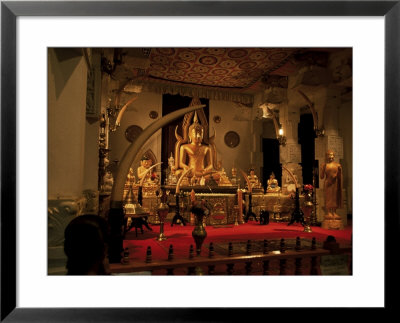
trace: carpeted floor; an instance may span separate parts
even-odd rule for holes
[[[347,247],[351,246],[352,234],[352,227],[350,222],[343,230],[326,230],[316,226],[311,228],[313,232],[309,233],[305,232],[300,224],[295,223],[289,226],[287,223],[270,223],[267,225],[261,225],[257,222],[253,221],[247,223],[236,226],[232,225],[226,225],[218,227],[206,226],[207,236],[203,244],[201,255],[207,256],[209,243],[213,243],[215,252],[222,255],[227,254],[229,241],[233,243],[234,254],[238,254],[245,253],[247,241],[251,239],[252,249],[253,252],[261,252],[263,244],[263,240],[267,239],[271,250],[279,250],[280,239],[285,239],[287,249],[294,248],[296,237],[300,237],[303,248],[310,247],[312,238],[315,237],[319,248],[329,235],[334,236],[340,246]],[[174,258],[187,257],[189,253],[190,245],[195,245],[192,233],[194,226],[186,225],[188,226],[175,225],[171,227],[170,223],[166,223],[164,227],[164,232],[167,240],[160,242],[156,240],[160,230],[159,225],[151,225],[153,232],[144,227],[143,235],[139,229],[136,236],[134,229],[127,233],[124,242],[124,247],[129,249],[130,254],[129,258],[134,261],[145,261],[147,246],[151,247],[153,260],[158,259],[166,259],[168,255],[168,250],[172,244],[174,252]]]

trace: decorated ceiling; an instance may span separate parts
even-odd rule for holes
[[[217,100],[226,100],[252,106],[255,95],[270,88],[281,89],[287,88],[289,76],[296,75],[304,67],[309,67],[309,71],[304,70],[298,82],[307,85],[314,85],[327,84],[333,81],[337,82],[345,78],[349,79],[346,71],[351,71],[351,62],[342,61],[341,57],[339,62],[328,71],[329,54],[343,49],[335,48],[212,48],[118,48],[112,49],[113,55],[112,61],[102,56],[102,63],[103,71],[111,75],[113,80],[117,80],[117,89],[128,95],[138,89],[164,94],[179,94],[183,96],[207,98]],[[351,51],[348,56],[351,57]]]
[[[265,75],[272,72],[285,64],[296,49],[292,48],[152,48],[149,56],[150,64],[146,74],[151,78],[196,85],[241,89],[250,87],[261,78]]]

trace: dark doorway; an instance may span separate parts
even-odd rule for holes
[[[315,167],[318,167],[315,162],[315,136],[313,119],[311,114],[302,114],[300,117],[300,121],[298,129],[298,133],[299,143],[301,146],[301,159],[303,183],[306,184],[313,184],[317,186],[317,183],[314,184],[313,181],[314,171]]]
[[[162,171],[162,175],[161,179],[163,184],[168,166],[168,159],[172,153],[174,156],[175,150],[175,142],[176,144],[175,129],[178,125],[178,133],[182,136],[182,128],[183,116],[170,123],[162,128],[162,144],[161,151]],[[191,97],[177,95],[163,94],[162,109],[162,115],[164,116],[172,112],[189,106],[192,100]],[[207,106],[203,109],[208,123],[209,119],[209,99],[200,99],[200,103]]]
[[[263,177],[262,181],[265,189],[267,188],[267,182],[272,172],[275,174],[275,177],[278,181],[280,187],[282,187],[281,176],[282,178],[282,171],[280,163],[279,147],[279,143],[277,139],[273,139],[263,138],[262,142],[263,160]]]

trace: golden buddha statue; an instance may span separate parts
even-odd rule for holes
[[[320,176],[321,180],[325,178],[324,187],[325,204],[326,214],[325,219],[340,219],[341,217],[336,213],[336,209],[341,208],[342,206],[342,166],[338,163],[334,161],[334,153],[332,150],[328,150],[326,154],[326,162],[321,167]]]
[[[258,178],[255,174],[255,172],[254,168],[251,168],[248,177],[249,181],[252,188],[261,188],[261,185]]]
[[[233,166],[231,170],[232,177],[231,180],[230,180],[233,185],[236,185],[238,183],[237,178],[237,169]]]
[[[280,192],[280,187],[278,186],[278,182],[276,178],[275,179],[275,174],[272,172],[269,179],[268,178],[267,185],[267,193],[275,193]]]
[[[225,171],[223,167],[222,170],[220,173],[220,178],[218,184],[218,186],[232,186],[232,184],[228,177],[227,176]]]
[[[137,172],[139,180],[140,181],[142,180],[145,175],[144,183],[147,184],[154,184],[157,182],[158,176],[156,172],[151,171],[146,174],[147,170],[151,167],[153,163],[151,159],[152,158],[146,157],[148,156],[143,156],[141,160],[140,166],[138,167]]]
[[[129,188],[130,186],[135,184],[136,180],[133,169],[131,168],[130,168],[127,176],[125,186]]]
[[[180,137],[175,130],[176,139],[178,140],[175,147],[176,159],[176,165],[174,170],[177,177],[179,178],[182,173],[188,169],[192,169],[192,171],[188,173],[188,177],[191,178],[190,183],[199,183],[202,177],[207,180],[212,175],[214,179],[218,180],[220,176],[215,170],[213,166],[215,154],[215,150],[212,144],[210,145],[203,144],[204,128],[198,121],[197,112],[194,112],[193,123],[188,127],[191,116],[185,117],[183,126],[184,138]],[[193,176],[196,180],[192,180]]]

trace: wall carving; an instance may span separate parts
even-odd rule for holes
[[[81,214],[83,210],[86,203],[86,199],[82,197],[77,199],[66,199],[48,200],[48,246],[51,247],[63,246],[64,238],[64,232],[65,228],[70,221],[77,216]]]
[[[82,212],[84,214],[96,214],[97,216],[99,209],[99,192],[95,190],[89,190],[89,189],[83,191],[86,202],[84,206],[84,208]]]

